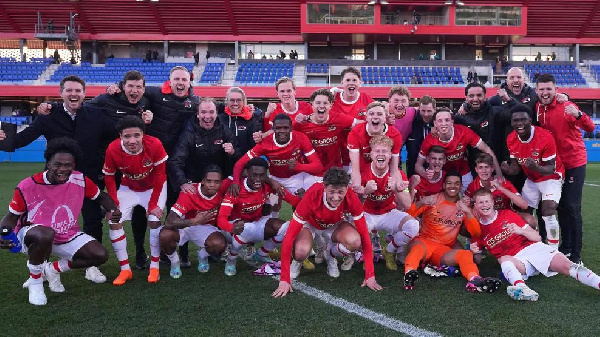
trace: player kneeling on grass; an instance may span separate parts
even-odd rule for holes
[[[416,174],[410,177],[409,189],[411,192],[411,200],[419,201],[423,197],[433,195],[442,192],[445,175],[443,168],[446,162],[445,149],[440,146],[435,145],[430,148],[425,160],[427,161],[428,167],[425,171],[427,176],[422,179],[420,175]]]
[[[479,224],[468,207],[460,199],[461,181],[462,175],[456,171],[446,172],[442,193],[432,196],[423,198],[408,211],[413,216],[422,215],[422,223],[418,237],[412,240],[409,244],[408,252],[405,261],[405,268],[404,283],[405,289],[412,289],[419,275],[417,269],[420,263],[430,263],[434,265],[459,266],[462,275],[468,280],[466,289],[471,292],[493,292],[499,288],[501,284],[500,280],[492,277],[482,278],[476,265],[473,260],[473,254],[469,250],[453,248],[462,226],[473,236],[480,236]]]
[[[119,222],[109,222],[110,229],[109,234],[115,253],[121,267],[121,271],[118,277],[113,281],[113,285],[122,285],[133,277],[129,263],[127,249],[127,243],[122,222],[131,220],[133,209],[138,205],[143,207],[148,212],[148,224],[150,228],[150,247],[151,259],[148,283],[156,283],[159,279],[159,257],[160,253],[159,240],[159,234],[162,227],[160,222],[162,217],[166,201],[166,161],[168,157],[162,143],[157,138],[144,134],[146,124],[137,116],[126,116],[119,121],[117,129],[121,138],[115,140],[108,146],[103,170],[107,190],[109,194],[118,205],[123,214]],[[118,171],[122,172],[123,176],[119,190],[116,189],[115,174]]]
[[[257,157],[246,162],[247,178],[243,179],[238,195],[227,194],[223,200],[219,210],[217,224],[219,228],[232,234],[231,251],[225,266],[225,274],[230,277],[236,274],[236,263],[238,253],[243,246],[264,241],[263,246],[254,255],[254,260],[259,263],[272,263],[269,253],[282,242],[289,223],[276,217],[262,215],[263,206],[268,200],[271,193],[278,193],[281,198],[295,207],[300,200],[285,189],[276,190],[266,183],[268,178],[267,172],[268,164],[263,158]]]
[[[365,196],[364,206],[365,218],[369,231],[382,231],[387,233],[390,240],[384,252],[386,263],[386,268],[390,270],[397,270],[395,259],[395,253],[404,253],[405,245],[419,233],[419,222],[406,213],[396,208],[408,209],[412,203],[407,189],[408,183],[404,172],[400,171],[404,180],[398,182],[390,176],[390,163],[393,143],[392,139],[384,135],[376,135],[369,142],[371,150],[370,155],[372,161],[368,167],[363,169],[361,175],[362,185],[358,192]]]
[[[507,292],[510,297],[517,300],[527,300],[534,301],[538,300],[538,294],[527,286],[524,280],[533,275],[542,274],[548,277],[559,273],[570,276],[584,284],[597,289],[600,289],[600,277],[587,268],[580,264],[576,264],[572,262],[555,248],[541,242],[541,238],[537,231],[532,228],[518,215],[510,210],[495,210],[493,195],[488,189],[483,188],[474,193],[475,210],[478,214],[481,225],[481,236],[477,241],[471,244],[471,250],[475,253],[479,253],[484,246],[492,255],[497,258],[505,277],[511,285],[507,288]]]
[[[291,280],[299,275],[302,261],[306,259],[312,248],[312,240],[316,234],[322,234],[328,243],[326,252],[327,268],[328,275],[335,278],[340,276],[336,257],[348,256],[362,247],[365,263],[365,278],[362,285],[374,290],[383,289],[375,280],[372,246],[361,203],[356,193],[348,188],[350,177],[343,169],[333,167],[324,174],[323,183],[316,183],[307,191],[294,212],[281,249],[281,276],[279,286],[272,295],[276,297],[282,297],[292,291]],[[346,213],[350,213],[354,220],[354,226],[346,220]]]
[[[164,227],[160,233],[160,247],[167,255],[171,263],[170,277],[178,279],[182,275],[179,256],[176,250],[177,246],[181,246],[190,240],[198,246],[198,271],[202,273],[208,272],[209,268],[208,256],[219,256],[226,250],[227,242],[225,237],[216,226],[216,218],[218,209],[229,186],[229,178],[222,184],[222,171],[217,165],[209,165],[205,170],[204,176],[200,184],[192,184],[194,192],[182,192],[168,214]]]
[[[108,251],[92,237],[80,231],[79,225],[77,221],[85,198],[95,200],[108,211],[112,219],[118,219],[121,215],[112,199],[104,193],[88,178],[79,172],[73,170],[75,164],[82,156],[80,148],[74,140],[67,138],[58,138],[49,142],[44,156],[47,161],[47,171],[36,174],[20,182],[15,190],[8,212],[0,222],[1,227],[16,228],[17,236],[22,247],[22,252],[28,255],[27,265],[31,276],[23,286],[29,288],[29,303],[36,305],[45,305],[47,301],[43,286],[43,278],[48,280],[50,290],[54,292],[65,292],[59,273],[75,268],[84,268],[101,265],[108,260]],[[15,243],[0,238],[0,248],[13,248]],[[45,261],[52,253],[61,259],[51,263]]]

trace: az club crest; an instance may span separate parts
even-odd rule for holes
[[[185,108],[190,109],[192,107],[192,103],[191,100],[188,99],[184,101],[184,104]]]

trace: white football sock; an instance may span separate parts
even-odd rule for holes
[[[508,281],[511,285],[515,286],[519,283],[524,283],[521,273],[518,270],[512,261],[504,261],[501,265],[501,269],[504,276]]]
[[[329,242],[327,246],[328,250],[328,253],[333,257],[339,257],[348,256],[352,253],[343,245],[344,244],[338,243]]]
[[[117,230],[109,229],[109,236],[111,240],[112,245],[122,270],[129,270],[131,269],[129,265],[127,249],[127,242],[124,230],[122,228]]]
[[[589,269],[582,265],[574,264],[570,266],[569,272],[570,276],[575,279],[586,285],[587,285],[596,289],[600,289],[600,277],[593,272]]]
[[[42,284],[43,282],[42,273],[44,266],[44,264],[35,265],[31,264],[28,260],[27,265],[27,266],[30,272],[30,277],[29,281],[28,281],[30,285],[37,284]]]
[[[159,227],[154,229],[150,228],[150,239],[149,237],[150,245],[150,251],[151,257],[150,268],[159,268],[159,258],[160,254],[159,237],[160,232],[163,226],[159,226]]]
[[[550,246],[557,249],[559,244],[559,236],[560,234],[559,223],[555,214],[551,216],[542,216],[543,221],[544,219],[547,236],[547,241]]]

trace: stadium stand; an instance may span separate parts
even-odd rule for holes
[[[320,73],[327,74],[329,70],[329,65],[325,63],[307,63],[306,66],[306,72],[309,73]]]
[[[549,73],[555,76],[558,85],[565,86],[586,86],[587,83],[579,71],[574,64],[559,64],[537,63],[535,64],[525,64],[524,68],[528,75],[530,82],[535,83],[538,75],[544,73]]]
[[[273,84],[281,77],[286,76],[291,78],[293,75],[295,64],[291,63],[242,63],[239,68],[234,81],[239,85],[243,84],[250,85]]]
[[[591,65],[590,67],[590,71],[596,80],[600,82],[600,65]]]
[[[221,81],[225,65],[224,63],[207,63],[199,81],[200,84],[210,84],[212,85],[217,84]]]
[[[93,66],[88,62],[81,62],[81,65],[74,65],[67,63],[63,63],[51,77],[47,83],[58,83],[63,77],[74,74],[79,76],[89,83],[115,83],[119,81],[128,70],[138,70],[144,74],[147,83],[162,83],[167,80],[171,69],[175,66],[182,66],[191,71],[193,67],[193,60],[188,63],[180,63],[145,62],[138,58],[109,58],[104,67],[100,66]]]
[[[36,80],[52,61],[52,59],[36,58],[32,58],[30,62],[18,62],[13,58],[0,58],[0,82],[23,82]]]
[[[451,85],[460,85],[464,83],[459,67],[406,67],[361,67],[361,73],[364,84],[383,84],[387,85],[396,84],[402,84],[406,85],[413,84],[422,84],[434,86]]]

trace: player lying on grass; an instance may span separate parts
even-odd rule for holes
[[[280,197],[294,207],[298,204],[299,198],[291,194],[285,189],[276,190],[266,183],[268,178],[267,171],[269,167],[267,163],[263,158],[257,157],[246,162],[247,178],[243,179],[238,195],[227,194],[223,200],[218,213],[217,224],[221,230],[231,233],[231,250],[225,268],[225,275],[230,276],[237,274],[236,266],[237,256],[242,246],[254,243],[264,242],[263,246],[254,254],[254,261],[262,263],[272,262],[268,254],[278,245],[282,242],[289,223],[276,217],[262,215],[263,207],[270,194],[279,193]],[[288,117],[280,113],[275,119],[275,128],[277,128],[279,116]]]
[[[314,236],[318,233],[322,234],[328,243],[326,252],[327,268],[328,275],[335,278],[340,276],[336,257],[347,256],[362,248],[365,259],[365,277],[362,285],[374,290],[382,289],[375,279],[372,248],[368,230],[363,212],[363,208],[356,193],[348,188],[350,177],[343,169],[333,167],[324,174],[323,183],[316,183],[307,191],[294,212],[281,249],[281,275],[279,286],[273,293],[273,297],[282,297],[292,291],[291,280],[299,275],[301,263],[310,253]],[[346,213],[350,213],[354,221],[354,226],[346,220]]]
[[[410,208],[411,202],[407,187],[408,183],[404,172],[400,171],[404,181],[398,182],[390,176],[390,165],[393,142],[391,138],[384,135],[379,135],[371,138],[369,144],[371,149],[370,156],[372,161],[368,167],[363,169],[361,175],[362,185],[357,193],[364,195],[364,214],[369,231],[382,231],[387,233],[390,240],[384,252],[386,263],[386,268],[390,270],[397,270],[395,259],[395,253],[404,253],[405,245],[419,233],[419,222],[406,213],[397,209],[398,207],[404,210]],[[342,270],[346,270],[342,264]]]
[[[60,280],[60,274],[73,268],[84,268],[101,265],[108,260],[108,251],[92,237],[82,232],[77,221],[85,198],[96,200],[101,206],[110,211],[109,217],[117,221],[121,215],[116,205],[108,194],[104,193],[88,178],[79,172],[73,170],[76,162],[83,155],[75,140],[68,138],[56,138],[48,143],[44,156],[47,161],[47,170],[27,178],[20,182],[15,190],[8,212],[0,222],[0,226],[15,230],[22,248],[21,252],[28,255],[27,265],[31,276],[24,285],[29,291],[29,303],[36,305],[45,305],[47,301],[43,286],[43,278],[48,280],[50,291],[63,293],[65,289]],[[13,248],[15,243],[0,238],[0,248]],[[58,256],[59,260],[51,263],[46,261],[51,254]]]
[[[149,239],[151,258],[149,274],[147,279],[149,283],[156,283],[159,279],[159,257],[160,253],[159,234],[162,227],[161,222],[166,201],[166,166],[167,154],[160,140],[156,138],[145,134],[145,124],[139,116],[126,116],[119,121],[117,128],[120,138],[115,140],[108,146],[103,170],[108,193],[118,205],[123,214],[118,222],[110,222],[109,236],[121,268],[119,276],[113,281],[113,285],[122,285],[133,277],[128,258],[126,235],[123,229],[123,222],[131,220],[133,211],[136,206],[142,206],[147,212],[150,235]],[[115,177],[117,171],[122,172],[123,176],[120,187],[117,192]]]
[[[499,279],[491,277],[482,278],[476,265],[473,260],[473,254],[469,250],[453,248],[460,230],[464,226],[471,236],[479,236],[479,225],[468,207],[460,200],[461,180],[461,174],[456,171],[447,172],[444,181],[443,192],[433,196],[422,198],[420,203],[414,204],[409,213],[414,216],[422,215],[421,228],[418,236],[409,243],[407,255],[405,261],[405,268],[404,283],[405,289],[412,289],[419,275],[417,269],[420,263],[428,263],[438,266],[444,265],[449,266],[459,266],[461,273],[467,280],[466,289],[471,292],[493,292],[499,288],[501,284]]]
[[[575,264],[555,248],[541,242],[541,238],[537,231],[530,227],[519,215],[509,209],[495,210],[493,194],[487,189],[483,188],[474,193],[473,199],[475,204],[474,208],[477,212],[481,226],[481,237],[471,244],[471,250],[476,254],[481,253],[481,249],[485,247],[500,263],[503,274],[510,284],[506,291],[512,299],[536,301],[538,297],[538,293],[529,288],[524,282],[528,277],[539,274],[549,277],[558,273],[570,276],[584,284],[596,289],[600,289],[600,277],[581,264]]]
[[[507,209],[517,211],[521,217],[535,229],[537,228],[537,219],[533,216],[525,211],[528,206],[527,202],[520,194],[510,181],[503,179],[495,179],[493,175],[493,159],[488,153],[480,153],[475,161],[475,169],[477,176],[472,183],[468,186],[463,199],[467,205],[472,205],[472,197],[477,190],[484,187],[490,190],[493,194],[495,207],[496,210]]]
[[[208,256],[220,256],[225,250],[227,246],[226,238],[216,226],[217,212],[231,181],[230,179],[222,180],[222,171],[217,165],[208,165],[201,183],[193,183],[194,192],[181,192],[176,203],[172,206],[160,235],[160,246],[171,262],[170,276],[177,279],[182,276],[179,257],[176,248],[190,241],[198,246],[198,271],[202,273],[208,272],[209,267]]]

